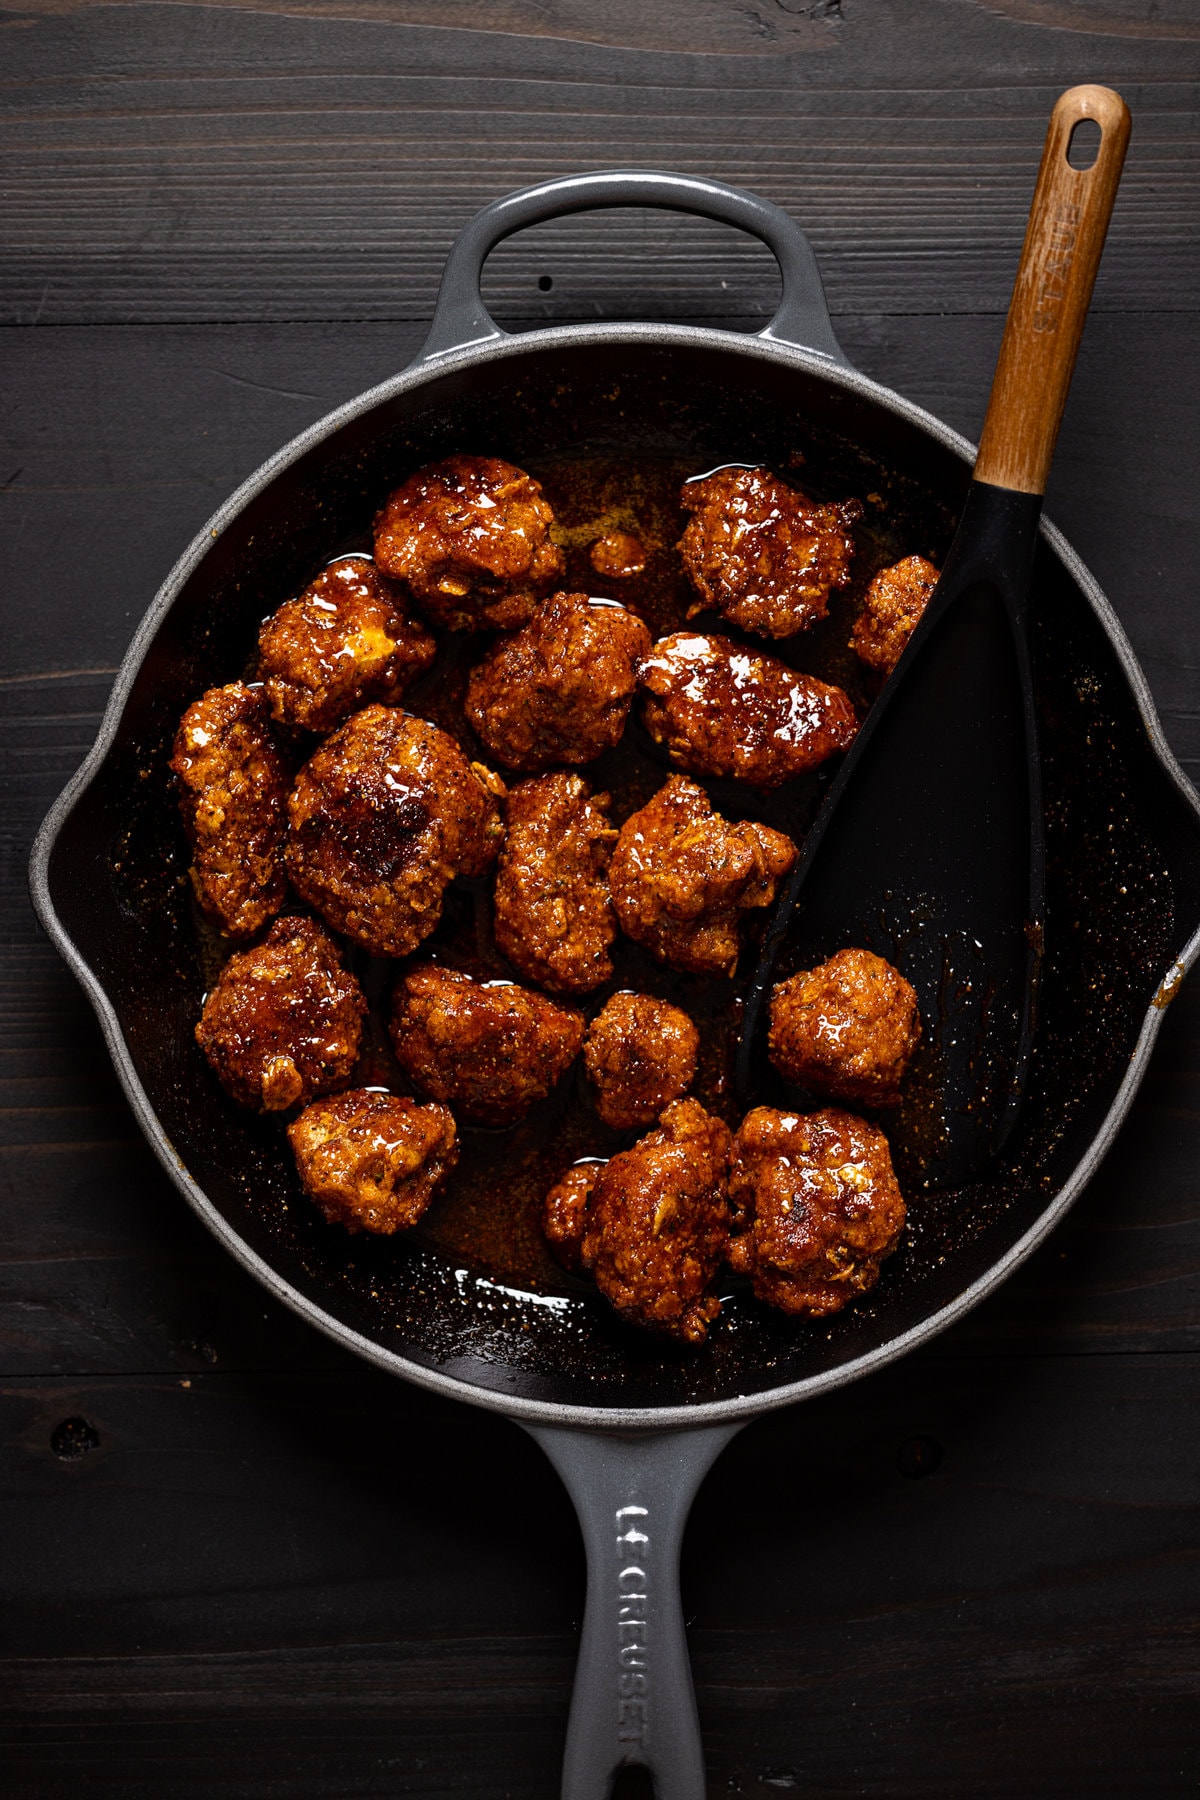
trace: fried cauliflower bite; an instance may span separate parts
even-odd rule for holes
[[[857,733],[857,719],[851,699],[841,689],[794,670],[776,658],[750,650],[728,638],[683,631],[660,639],[638,665],[637,676],[644,695],[642,719],[651,737],[666,748],[673,764],[695,775],[734,778],[766,791],[847,749]]]
[[[559,771],[523,782],[509,793],[505,806],[506,836],[495,885],[494,932],[497,948],[524,977],[557,994],[587,994],[612,975],[609,949],[618,931],[608,892],[607,867],[616,833],[607,818],[608,795],[592,796],[586,782],[576,774]]]
[[[775,639],[793,635],[827,615],[830,591],[847,585],[853,548],[850,528],[864,510],[856,499],[828,505],[814,502],[761,467],[752,469],[727,468],[684,484],[680,504],[693,514],[678,545],[684,566],[700,597],[689,617],[709,606],[741,628]]]
[[[913,555],[876,574],[869,585],[849,644],[863,663],[887,676],[894,669],[936,586],[939,576],[937,568],[924,557]]]
[[[714,812],[705,792],[683,776],[672,776],[645,807],[634,813],[621,828],[609,868],[610,891],[623,933],[674,967],[697,974],[733,975],[740,949],[739,924],[743,911],[772,904],[779,881],[795,863],[798,849],[789,837],[756,822],[733,823]]]
[[[394,704],[435,659],[436,643],[428,632],[403,614],[397,591],[380,573],[368,556],[346,556],[330,564],[297,598],[287,601],[263,623],[259,633],[259,669],[275,719],[324,735],[369,701]]]
[[[288,769],[272,734],[266,697],[262,689],[237,682],[209,690],[186,711],[177,730],[170,765],[179,783],[179,805],[194,857],[190,875],[201,910],[232,938],[250,937],[282,907],[286,889],[281,853],[286,825]]]
[[[641,619],[616,603],[579,594],[557,593],[539,607],[525,628],[497,644],[469,676],[465,704],[467,716],[488,751],[506,766],[523,771],[540,771],[556,764],[584,764],[617,744],[623,732],[635,689],[635,665],[650,647],[650,634]]]
[[[565,566],[562,552],[549,536],[555,518],[537,480],[500,458],[455,455],[417,471],[388,497],[375,522],[375,559],[385,575],[405,581],[415,600],[434,621],[454,630],[519,627],[529,619],[538,598],[561,577]]]
[[[587,1200],[581,1259],[610,1303],[628,1322],[696,1344],[702,1343],[721,1306],[711,1287],[728,1246],[729,1216],[726,1187],[730,1145],[729,1129],[694,1100],[684,1099],[666,1108],[658,1128],[603,1166]]]
[[[577,1056],[583,1040],[584,1024],[580,1014],[557,1006],[542,995],[506,982],[478,982],[468,975],[430,963],[412,970],[402,977],[393,997],[389,1028],[397,1060],[418,1090],[435,1100],[452,1103],[459,1117],[481,1125],[505,1126],[523,1117],[535,1102],[548,1094]]]
[[[625,991],[613,995],[589,1025],[584,1047],[584,1060],[597,1112],[603,1122],[618,1131],[652,1124],[668,1105],[684,1095],[695,1076],[700,1040],[696,1026],[683,1009],[648,995]]]
[[[377,703],[356,714],[318,749],[300,772],[288,802],[287,871],[298,893],[336,928],[377,956],[405,956],[438,925],[446,887],[456,875],[481,875],[492,862],[504,833],[498,806],[504,786],[479,764],[469,764],[454,740],[430,723]]]
[[[261,944],[231,957],[206,1001],[194,1035],[223,1087],[238,1104],[262,1112],[280,1111],[346,1085],[357,1057],[366,1003],[356,978],[343,968],[339,948],[322,928],[302,916],[276,919]]]
[[[915,990],[906,979],[884,959],[867,950],[848,947],[811,971],[802,971],[773,988],[768,1043],[770,1059],[787,1079],[820,1095],[876,1106],[894,1105],[899,1099],[899,1084],[922,1033]]]
[[[895,668],[937,585],[939,572],[934,564],[915,554],[878,573],[869,584],[850,642],[850,647],[865,664],[886,676]]]
[[[604,1166],[603,1159],[587,1159],[572,1166],[548,1192],[544,1204],[542,1228],[552,1254],[562,1266],[576,1274],[582,1267],[581,1254],[589,1197]]]
[[[648,552],[639,538],[627,532],[614,529],[607,532],[592,544],[589,551],[589,559],[594,570],[606,579],[627,579],[644,572],[648,559]]]
[[[818,1318],[837,1312],[877,1283],[882,1261],[896,1249],[905,1221],[905,1205],[893,1171],[887,1140],[881,1132],[853,1114],[832,1109],[802,1116],[764,1107],[749,1113],[733,1140],[729,1190],[734,1213],[734,1232],[727,1254],[731,1268],[750,1277],[757,1298],[795,1316]]]
[[[330,1222],[343,1225],[348,1231],[390,1235],[409,1228],[419,1220],[457,1160],[456,1128],[452,1113],[441,1105],[422,1105],[410,1099],[371,1089],[354,1089],[308,1106],[287,1130],[303,1189]]]

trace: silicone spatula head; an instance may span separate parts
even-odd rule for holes
[[[747,1003],[736,1073],[742,1098],[802,1104],[810,1097],[787,1090],[765,1055],[766,1015],[775,981],[850,945],[873,949],[902,971],[917,989],[924,1031],[919,1092],[922,1166],[930,1179],[954,1185],[972,1176],[1003,1148],[1019,1109],[1034,1039],[1038,966],[1043,934],[1044,855],[1035,705],[1029,641],[1029,593],[1041,500],[1129,135],[1129,115],[1118,95],[1089,85],[1062,95],[1051,119],[973,479],[953,545],[927,611],[834,780],[774,916]],[[1086,118],[1100,126],[1099,151],[1088,169],[1073,168],[1068,155],[1075,128]]]

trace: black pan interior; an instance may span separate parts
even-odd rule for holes
[[[721,1323],[701,1352],[683,1351],[623,1329],[604,1305],[567,1281],[540,1285],[478,1262],[456,1262],[426,1242],[352,1240],[324,1225],[300,1194],[278,1130],[238,1114],[212,1082],[191,1034],[208,977],[189,898],[185,852],[165,761],[178,715],[201,690],[241,675],[259,621],[343,546],[359,541],[381,495],[416,466],[454,450],[500,454],[537,472],[575,460],[641,458],[705,469],[725,460],[766,460],[786,471],[804,456],[804,481],[820,493],[860,493],[894,524],[899,547],[937,554],[946,546],[968,477],[958,458],[883,406],[802,371],[750,358],[730,347],[624,343],[539,347],[441,376],[360,416],[277,477],[225,530],[184,587],[144,659],[112,751],[58,837],[49,877],[55,910],[117,1010],[135,1072],[180,1160],[240,1237],[318,1308],[393,1353],[501,1394],[585,1408],[673,1406],[757,1393],[833,1370],[908,1331],[974,1283],[1033,1225],[1085,1155],[1123,1077],[1148,1005],[1200,918],[1200,836],[1195,818],[1156,759],[1117,654],[1073,578],[1044,545],[1039,553],[1033,609],[1047,813],[1048,910],[1038,1047],[1021,1125],[994,1175],[954,1194],[927,1190],[909,1168],[910,1232],[870,1300],[819,1326],[789,1321],[733,1290]],[[498,1134],[493,1148],[499,1169],[512,1152]]]

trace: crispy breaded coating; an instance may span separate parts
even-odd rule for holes
[[[789,837],[757,822],[732,823],[714,811],[705,793],[696,783],[676,774],[621,829],[609,868],[610,889],[620,925],[627,936],[676,968],[699,974],[733,975],[740,949],[739,924],[743,911],[772,904],[779,881],[794,864],[798,849]]]
[[[303,1188],[331,1223],[342,1224],[350,1233],[365,1231],[386,1236],[409,1228],[421,1218],[458,1157],[455,1122],[449,1109],[362,1087],[310,1105],[287,1130]]]
[[[695,1077],[700,1040],[696,1026],[683,1009],[648,995],[625,991],[614,994],[589,1025],[584,1047],[584,1061],[598,1115],[608,1126],[619,1130],[641,1128],[653,1123],[670,1103],[682,1097]]]
[[[464,702],[467,716],[490,753],[510,768],[536,772],[557,764],[585,764],[616,744],[622,735],[635,688],[634,664],[650,647],[650,634],[641,619],[615,603],[577,594],[557,593],[540,605],[524,629],[498,643],[471,673]]]
[[[272,734],[266,697],[262,689],[237,682],[208,691],[184,713],[175,737],[171,765],[179,783],[179,805],[194,857],[190,875],[201,909],[231,937],[249,937],[282,907],[286,889],[281,853],[285,829],[289,770]]]
[[[356,978],[343,968],[339,948],[322,928],[307,918],[290,916],[275,920],[261,945],[231,956],[205,1003],[194,1036],[224,1088],[240,1105],[264,1112],[280,1111],[345,1085],[356,1062],[366,1004]]]
[[[741,628],[773,638],[790,636],[827,615],[830,590],[847,585],[853,548],[850,527],[863,513],[858,500],[829,504],[816,503],[761,467],[752,469],[727,468],[684,484],[680,504],[693,514],[678,545],[684,566],[700,597],[689,616],[710,606]]]
[[[733,1141],[729,1191],[734,1213],[734,1233],[727,1252],[731,1268],[751,1278],[756,1297],[789,1313],[816,1319],[838,1311],[877,1283],[882,1261],[896,1249],[905,1221],[905,1205],[893,1171],[888,1143],[882,1132],[855,1115],[831,1109],[804,1116],[761,1107],[747,1115]]]
[[[728,1246],[729,1218],[726,1187],[730,1142],[729,1129],[695,1101],[684,1098],[665,1109],[659,1127],[605,1165],[591,1190],[580,1258],[609,1302],[631,1323],[696,1344],[702,1343],[721,1306],[711,1287]]]
[[[608,794],[592,795],[586,782],[577,774],[558,771],[523,782],[510,791],[505,805],[506,839],[500,855],[495,891],[494,932],[498,949],[523,976],[557,994],[586,994],[612,975],[611,945],[618,931],[609,896],[607,868],[616,834],[607,817]]]
[[[899,1099],[899,1083],[922,1033],[915,991],[908,981],[884,959],[865,949],[842,949],[814,970],[800,972],[774,987],[770,1007],[769,1054],[778,1069],[789,1080],[822,1095],[877,1106],[894,1105]]]
[[[375,559],[384,574],[405,581],[415,599],[433,620],[453,630],[518,627],[528,620],[539,597],[562,576],[565,565],[562,552],[548,534],[555,518],[538,482],[524,471],[496,457],[454,455],[419,470],[390,495],[375,521]]]
[[[434,725],[393,708],[373,705],[356,714],[318,749],[300,772],[288,802],[290,825],[286,853],[287,872],[298,892],[336,928],[378,956],[403,956],[417,947],[439,923],[445,888],[456,875],[481,875],[493,860],[504,832],[498,806],[504,787],[479,764],[469,764],[454,740]]]
[[[695,775],[735,778],[767,791],[848,748],[858,731],[854,706],[843,690],[796,671],[778,659],[749,649],[726,637],[682,631],[658,640],[636,670],[644,694],[642,720],[653,739],[666,747],[673,764]]]
[[[397,1059],[417,1089],[436,1100],[452,1103],[460,1118],[484,1125],[505,1126],[524,1116],[536,1101],[545,1097],[570,1066],[582,1045],[584,1027],[581,1015],[558,1006],[540,994],[506,982],[479,982],[468,975],[429,963],[405,973],[394,994],[389,1027]]]
[[[849,645],[864,663],[886,675],[894,669],[937,584],[939,573],[935,565],[915,554],[878,573],[869,584]]]
[[[604,1165],[602,1159],[587,1159],[572,1166],[547,1193],[543,1213],[543,1231],[553,1255],[562,1266],[574,1272],[582,1269],[581,1254],[589,1198]]]
[[[370,557],[354,555],[336,559],[296,598],[286,602],[262,624],[259,634],[259,671],[276,719],[324,735],[369,701],[394,704],[435,659],[436,641],[423,627],[404,615],[397,589],[381,575]]]

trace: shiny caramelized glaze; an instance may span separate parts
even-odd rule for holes
[[[384,574],[405,581],[428,614],[440,623],[456,629],[511,628],[527,622],[538,596],[545,593],[562,572],[564,558],[549,533],[554,516],[538,482],[524,471],[496,457],[458,455],[421,469],[388,496],[375,523],[375,556]]]
[[[289,769],[271,731],[266,696],[260,687],[235,682],[207,691],[187,709],[176,733],[171,764],[178,782],[179,807],[194,855],[190,875],[198,902],[208,918],[235,939],[253,936],[282,907],[286,894],[282,857]]]
[[[505,1127],[475,1125],[458,1113],[457,1162],[409,1236],[456,1267],[463,1266],[528,1290],[573,1291],[577,1281],[548,1247],[542,1229],[546,1195],[557,1182],[578,1194],[583,1183],[569,1172],[585,1158],[593,1172],[631,1145],[641,1126],[614,1127],[600,1118],[582,1056],[577,1056],[546,1098],[535,1100],[524,1117]],[[646,624],[646,644],[684,630],[697,598],[676,549],[687,519],[678,497],[695,466],[667,456],[632,460],[609,456],[530,466],[555,517],[553,531],[563,564],[556,586],[598,602],[618,602]],[[740,1023],[738,978],[678,971],[620,933],[611,945],[612,973],[574,1004],[589,1022],[623,989],[678,1008],[695,1025],[700,1043],[688,1094],[731,1128],[739,1122],[729,1078]],[[771,645],[771,655],[804,675],[845,689],[862,712],[871,698],[862,667],[849,647],[852,626],[869,578],[911,548],[911,538],[896,533],[883,503],[868,496],[865,515],[853,528],[857,549],[846,587],[832,589],[829,617],[799,635]],[[458,877],[439,887],[437,920],[418,954],[483,981],[528,979],[496,945],[489,874]],[[490,653],[487,635],[437,630],[438,660],[404,695],[400,706],[453,738],[468,766],[490,761],[463,708],[469,671]],[[672,774],[668,755],[643,727],[635,700],[619,742],[580,771],[592,791],[609,795],[608,816],[616,830],[652,799]],[[810,771],[767,793],[741,782],[703,778],[716,811],[733,823],[755,822],[798,842],[818,805],[823,777]],[[353,1082],[407,1092],[412,1085],[396,1061],[385,1027],[391,994],[407,965],[351,946],[349,958],[373,1004]],[[740,977],[752,966],[769,908],[743,913]],[[354,833],[355,771],[346,767],[339,828]],[[602,578],[596,569],[622,535],[639,546],[621,545],[622,573]],[[369,532],[329,550],[331,554],[370,554]],[[432,797],[418,779],[414,820],[419,835]],[[205,958],[213,965],[228,951],[201,925]],[[688,628],[699,634],[727,628],[713,615]],[[925,1128],[923,1098],[911,1108],[917,1140]],[[317,745],[309,738],[300,748],[310,758]]]
[[[851,646],[862,662],[886,677],[894,669],[936,586],[939,571],[926,557],[913,555],[905,558],[892,567],[880,571],[868,586],[851,640]]]
[[[397,587],[382,576],[370,558],[357,556],[335,559],[300,596],[285,603],[264,622],[259,634],[259,671],[276,721],[324,734],[371,701],[398,705],[406,689],[433,663],[438,649],[432,634],[410,617]]]
[[[648,804],[632,815],[621,828],[609,871],[613,902],[623,932],[670,966],[694,975],[734,975],[739,957],[743,914],[771,906],[780,882],[796,861],[797,847],[790,837],[752,820],[732,822],[714,810],[705,791],[695,782],[673,774]]]
[[[343,967],[339,945],[320,926],[303,917],[276,918],[261,944],[231,956],[206,1001],[194,1035],[229,1096],[242,1105],[262,1112],[281,1112],[347,1084],[358,1055],[366,1003],[356,978]]]
[[[734,1208],[734,1234],[727,1255],[736,1271],[750,1277],[756,1296],[788,1313],[807,1318],[825,1317],[874,1285],[883,1259],[896,1248],[907,1214],[883,1132],[855,1114],[831,1109],[800,1115],[760,1106],[749,1113],[733,1139],[729,1194]]]
[[[638,679],[644,694],[642,720],[653,739],[665,748],[673,764],[691,775],[732,778],[767,791],[816,767],[854,742],[858,723],[853,703],[842,689],[792,669],[775,657],[721,635],[684,631],[662,638],[638,664]]]
[[[614,994],[590,1024],[584,1048],[584,1062],[597,1112],[604,1123],[618,1130],[642,1129],[654,1123],[667,1105],[684,1095],[695,1078],[700,1041],[695,1024],[681,1008],[650,996],[626,991]]]
[[[710,606],[735,625],[770,638],[787,638],[827,615],[831,592],[848,585],[854,546],[851,529],[864,510],[857,499],[821,505],[765,468],[727,467],[686,484],[684,502],[692,515],[678,547],[697,594],[688,616]]]
[[[524,628],[500,640],[470,673],[465,706],[467,718],[489,753],[507,768],[529,771],[589,763],[621,742],[634,694],[636,663],[649,647],[649,634],[643,621],[624,607],[580,593],[558,592],[542,603]]]
[[[522,976],[555,994],[584,995],[603,985],[614,972],[610,949],[618,932],[609,894],[607,870],[616,833],[607,817],[608,795],[594,795],[578,773],[559,770],[526,781],[511,790],[505,804],[506,839],[501,850],[494,894],[494,929],[497,946]]]
[[[871,1106],[893,1106],[900,1101],[900,1084],[922,1034],[916,993],[910,983],[883,958],[865,949],[847,946],[814,969],[798,972],[775,987],[771,1002],[768,1040],[771,1059],[787,1080],[820,1095]]]

